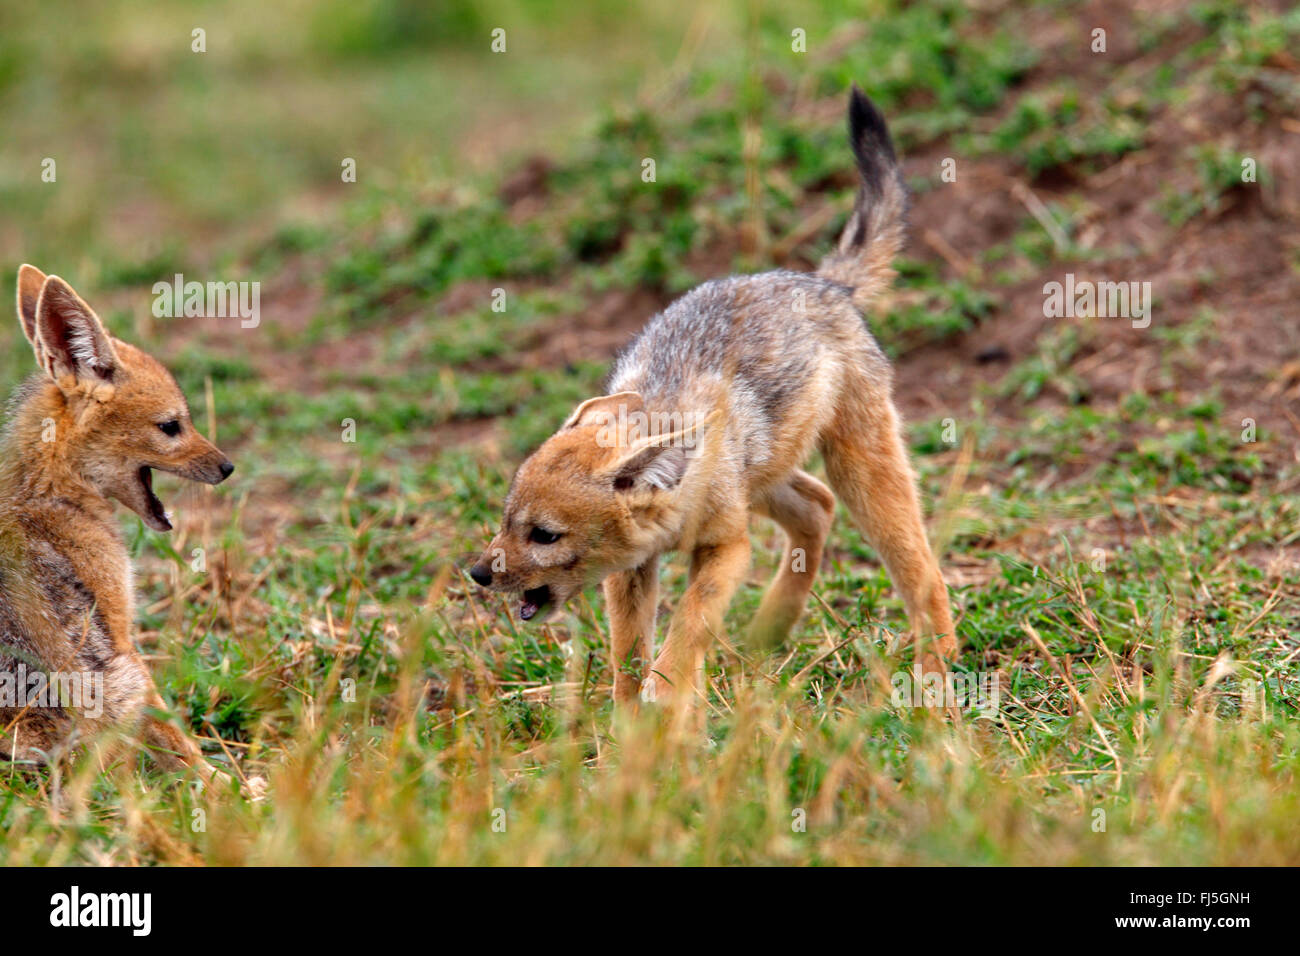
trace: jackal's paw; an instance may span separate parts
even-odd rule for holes
[[[786,643],[795,621],[787,617],[765,616],[754,619],[746,631],[744,639],[746,647],[754,651],[768,653],[779,649]]]
[[[269,791],[269,785],[266,779],[260,776],[252,776],[246,778],[241,789],[245,798],[250,802],[262,802],[266,797]]]
[[[268,791],[268,782],[261,776],[251,776],[244,779],[239,785],[240,794],[249,802],[259,802],[264,799]],[[202,785],[204,789],[214,794],[228,794],[233,790],[234,778],[225,771],[212,768],[205,781]]]
[[[642,681],[639,693],[639,699],[642,704],[653,706],[666,704],[672,695],[673,689],[670,683],[660,675],[653,673]]]
[[[667,713],[683,713],[691,711],[699,693],[689,682],[689,678],[681,677],[671,681],[665,673],[681,673],[666,667],[655,667],[649,676],[642,681],[639,696],[643,710],[656,711]]]
[[[200,768],[201,781],[198,786],[201,790],[215,794],[229,793],[234,779],[228,772],[209,767],[206,773]]]

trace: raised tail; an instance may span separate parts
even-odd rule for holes
[[[895,275],[891,263],[904,242],[904,222],[908,195],[885,120],[877,108],[855,84],[852,89],[848,114],[850,138],[861,179],[854,208],[836,249],[821,262],[817,273],[852,288],[854,304],[864,311]]]

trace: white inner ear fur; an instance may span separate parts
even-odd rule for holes
[[[82,322],[76,322],[68,324],[67,331],[69,348],[75,361],[80,365],[94,365],[101,357],[96,349],[95,337],[89,328]]]
[[[616,479],[629,480],[639,485],[664,490],[670,490],[680,484],[692,461],[702,453],[702,438],[707,432],[707,425],[715,418],[716,414],[703,421],[674,433],[643,439],[620,463],[615,471]]]
[[[662,447],[652,446],[643,450],[641,459],[633,463],[630,471],[622,471],[619,475],[633,478],[642,484],[662,490],[669,490],[677,486],[685,474],[689,463],[689,457],[686,449],[679,446]]]
[[[107,333],[95,313],[60,278],[51,276],[47,279],[42,289],[37,307],[37,353],[50,375],[57,381],[65,375],[73,375],[77,380],[103,381],[103,370],[110,370],[116,365],[116,356]]]

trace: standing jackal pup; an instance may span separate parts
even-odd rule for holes
[[[153,469],[209,484],[221,483],[235,469],[222,453],[196,431],[182,393],[168,371],[149,355],[110,336],[94,313],[64,280],[23,264],[18,273],[18,309],[21,325],[43,372],[20,387],[11,404],[0,457],[0,758],[44,760],[74,739],[109,729],[132,731],[139,727],[156,760],[165,768],[193,767],[206,782],[216,773],[202,758],[199,748],[177,728],[145,712],[163,706],[147,668],[132,645],[133,585],[130,559],[109,499],[123,503],[157,531],[170,531],[173,525],[153,489]]]
[[[815,448],[821,449],[831,485],[882,559],[902,596],[916,638],[934,664],[933,651],[950,658],[957,650],[946,587],[927,540],[916,487],[891,394],[892,371],[860,314],[892,278],[891,261],[902,243],[906,192],[885,121],[872,103],[854,86],[848,125],[862,183],[838,249],[812,274],[783,271],[706,282],[656,315],[616,363],[607,395],[589,400],[519,468],[506,499],[502,528],[470,575],[480,585],[521,595],[520,617],[537,621],[583,588],[603,579],[611,628],[615,700],[630,701],[643,689],[647,699],[698,693],[704,655],[750,562],[748,515],[752,511],[775,520],[788,537],[783,560],[751,627],[751,640],[770,646],[784,640],[803,612],[832,522],[835,499],[825,485],[799,468]],[[657,657],[652,657],[660,554],[671,549],[690,554],[690,582]]]

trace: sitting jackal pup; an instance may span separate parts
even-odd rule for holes
[[[143,731],[143,739],[163,768],[193,767],[205,781],[226,776],[206,764],[197,745],[175,727],[144,712],[163,705],[147,668],[132,644],[133,608],[132,566],[109,498],[126,505],[154,530],[168,532],[173,527],[151,484],[154,469],[209,484],[221,483],[235,469],[222,453],[196,431],[183,396],[169,372],[151,356],[109,335],[96,315],[63,280],[23,264],[18,273],[17,303],[21,325],[43,372],[22,385],[12,400],[0,450],[0,758],[43,761],[75,737],[86,737],[102,730]],[[32,694],[40,679],[49,692]]]
[[[833,519],[835,499],[825,485],[799,468],[815,448],[822,450],[830,483],[884,562],[905,603],[915,637],[928,648],[950,658],[957,650],[945,583],[927,540],[914,478],[891,395],[892,370],[860,314],[894,276],[890,264],[902,242],[906,191],[885,122],[873,104],[854,86],[848,125],[862,184],[838,249],[812,274],[783,271],[706,282],[656,315],[616,363],[607,395],[586,401],[518,470],[506,499],[502,528],[470,574],[479,585],[521,595],[520,618],[538,621],[583,588],[603,579],[611,628],[615,700],[634,700],[646,680],[645,699],[694,695],[700,688],[703,657],[750,562],[749,512],[773,518],[788,538],[785,556],[751,627],[751,640],[770,646],[785,639],[804,609]],[[690,554],[690,582],[658,655],[652,658],[660,555],[670,549]]]

